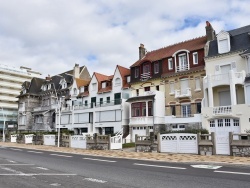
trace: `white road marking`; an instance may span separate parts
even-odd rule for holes
[[[82,159],[91,160],[99,161],[106,162],[116,162],[118,161],[105,160],[100,159],[88,158],[84,158]]]
[[[28,151],[26,152],[35,153],[44,153],[42,152],[32,151]]]
[[[49,185],[53,186],[61,186],[61,184],[57,183],[54,183]]]
[[[0,174],[0,176],[75,176],[78,174],[61,174],[49,173],[45,173],[31,174],[27,174],[21,173],[23,174]]]
[[[25,165],[23,166],[28,165],[35,165],[33,164],[0,164],[0,166],[16,166],[14,165],[20,166]]]
[[[180,167],[176,167],[166,166],[152,165],[148,164],[144,164],[134,163],[134,165],[143,166],[154,167],[165,168],[178,169],[185,169],[187,168]]]
[[[10,148],[11,150],[22,151],[24,151],[22,149]]]
[[[222,173],[234,174],[245,175],[250,175],[250,173],[238,172],[224,171],[215,171],[213,172]]]
[[[210,169],[218,169],[222,167],[223,166],[219,166],[207,165],[190,165],[191,167],[196,168]]]
[[[16,163],[16,161],[8,160],[7,161],[11,163]]]
[[[42,170],[50,170],[48,168],[40,167],[35,167]]]
[[[63,155],[55,154],[50,154],[50,155],[63,157],[73,157],[71,156]]]
[[[106,183],[107,181],[97,179],[91,178],[85,178],[82,180],[85,180],[98,183]]]

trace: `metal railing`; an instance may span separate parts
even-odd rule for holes
[[[186,71],[190,69],[190,68],[189,64],[184,64],[186,65],[181,65],[176,67],[176,72]]]
[[[142,72],[141,77],[142,82],[143,80],[147,80],[147,79],[151,78],[151,72],[145,72],[147,73],[143,73]]]

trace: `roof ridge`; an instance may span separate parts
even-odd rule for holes
[[[161,48],[154,50],[148,52],[148,53],[157,51],[158,50],[164,49],[170,47],[174,46],[188,42],[198,39],[200,39],[206,37],[205,35],[203,36],[197,37],[190,39],[175,43]]]

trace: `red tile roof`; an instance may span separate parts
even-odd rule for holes
[[[133,67],[137,66],[146,61],[150,61],[151,62],[163,59],[167,57],[171,57],[173,54],[179,50],[185,49],[191,51],[192,51],[204,48],[205,45],[207,41],[206,36],[202,36],[204,37],[201,37],[185,41],[175,44],[149,52],[141,59],[135,62],[131,67]]]
[[[101,88],[98,92],[98,94],[112,91],[112,87],[110,86],[109,86],[105,88]]]
[[[89,91],[84,91],[86,92],[79,93],[77,97],[78,98],[89,96]]]
[[[117,65],[117,66],[122,78],[122,88],[129,88],[130,85],[127,83],[127,76],[131,75],[130,74],[130,69],[123,67],[119,65]]]

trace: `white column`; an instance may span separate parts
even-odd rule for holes
[[[213,91],[212,84],[211,75],[207,75],[208,90],[208,95],[209,107],[213,107],[214,106],[213,101]]]
[[[236,105],[237,103],[236,95],[235,86],[235,82],[234,78],[235,80],[235,75],[233,70],[231,70],[229,71],[230,81],[230,91],[231,101],[231,105]]]
[[[148,117],[148,101],[146,101],[146,117]]]

